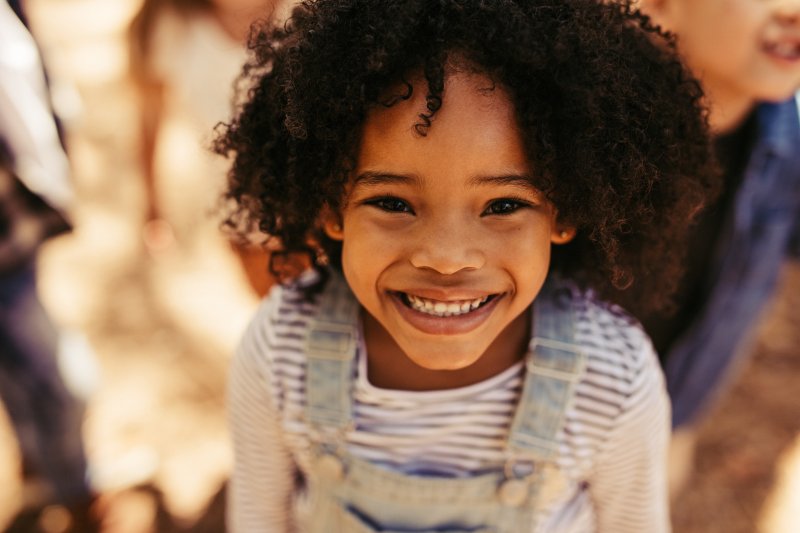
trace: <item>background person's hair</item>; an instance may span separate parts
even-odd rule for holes
[[[427,82],[427,108],[416,127],[420,135],[434,125],[448,69],[465,68],[484,73],[506,88],[515,106],[519,129],[534,171],[534,182],[558,208],[561,221],[578,227],[578,236],[568,245],[553,247],[553,268],[614,298],[634,312],[667,308],[681,271],[686,232],[691,219],[715,187],[716,175],[711,156],[701,90],[676,57],[672,39],[656,29],[626,1],[609,3],[596,0],[323,0],[303,2],[284,27],[263,27],[251,36],[252,59],[243,74],[249,84],[249,98],[236,119],[221,134],[215,147],[220,154],[234,154],[227,195],[234,205],[228,222],[246,232],[256,228],[276,238],[286,253],[309,253],[317,268],[326,261],[340,268],[340,243],[328,239],[318,226],[319,212],[326,205],[338,210],[356,154],[362,124],[369,109],[411,96],[410,76],[422,74]],[[308,243],[319,243],[326,254],[314,254]]]

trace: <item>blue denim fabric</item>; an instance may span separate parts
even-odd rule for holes
[[[56,361],[58,346],[58,332],[37,297],[34,266],[30,264],[19,270],[0,274],[0,396],[15,429],[24,461],[53,486],[59,501],[66,504],[78,504],[87,501],[91,495],[86,476],[87,467],[81,436],[83,405],[66,387],[59,373]]]
[[[558,289],[556,280],[550,279],[537,297],[534,306],[534,336],[529,343],[525,383],[510,432],[508,445],[510,449],[526,451],[541,460],[552,460],[558,453],[558,443],[555,436],[563,424],[566,408],[570,403],[576,383],[582,374],[585,356],[575,341],[574,330],[577,319],[572,312],[572,303],[567,297],[569,292]]]
[[[346,428],[351,419],[351,383],[354,371],[353,360],[356,349],[359,306],[346,285],[338,276],[334,276],[321,299],[319,313],[307,337],[307,352],[309,360],[314,362],[308,365],[306,378],[307,386],[308,418],[312,424],[325,427]]]
[[[740,187],[736,193],[733,208],[727,215],[711,266],[716,281],[702,311],[666,356],[665,371],[668,389],[673,403],[673,428],[693,421],[720,391],[729,371],[746,353],[743,343],[774,289],[781,266],[788,254],[797,255],[796,247],[800,214],[800,118],[798,114],[798,100],[793,99],[777,104],[761,104],[756,111],[757,139],[750,155]]]

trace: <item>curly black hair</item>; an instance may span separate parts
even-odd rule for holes
[[[682,269],[684,243],[690,220],[715,190],[717,174],[710,147],[706,114],[702,106],[702,90],[676,56],[673,36],[663,33],[627,1],[574,0],[307,0],[298,6],[284,26],[255,28],[249,42],[253,55],[243,74],[249,91],[237,117],[223,129],[214,147],[219,154],[235,156],[229,175],[230,224],[248,232],[256,228],[277,239],[284,254],[307,253],[314,266],[323,273],[326,262],[340,268],[341,244],[326,237],[318,225],[322,207],[339,208],[354,163],[362,126],[369,108],[393,103],[384,99],[387,89],[402,83],[411,96],[410,75],[421,71],[427,83],[427,112],[419,116],[418,133],[424,135],[441,103],[448,61],[465,62],[506,89],[515,107],[520,133],[535,173],[534,184],[556,205],[561,221],[578,228],[578,236],[568,245],[554,247],[551,267],[616,300],[634,313],[668,308]]]

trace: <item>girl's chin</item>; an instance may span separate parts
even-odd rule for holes
[[[481,356],[473,356],[460,358],[450,355],[441,358],[421,357],[414,357],[407,354],[410,360],[422,368],[433,371],[452,371],[461,370],[470,366],[478,360]]]

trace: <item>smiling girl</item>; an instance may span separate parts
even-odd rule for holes
[[[284,28],[266,28],[252,39],[254,58],[245,71],[253,81],[249,100],[218,142],[218,152],[234,154],[229,195],[239,208],[230,216],[246,232],[256,226],[281,242],[272,270],[286,279],[271,291],[245,337],[232,367],[230,411],[236,460],[228,505],[231,531],[393,532],[669,531],[664,457],[669,428],[669,409],[657,360],[643,329],[607,296],[635,310],[667,307],[687,225],[710,185],[694,177],[712,175],[699,89],[672,54],[671,43],[627,5],[588,0],[537,1],[435,0],[323,0],[302,3]],[[293,258],[305,253],[314,268],[286,276]]]

